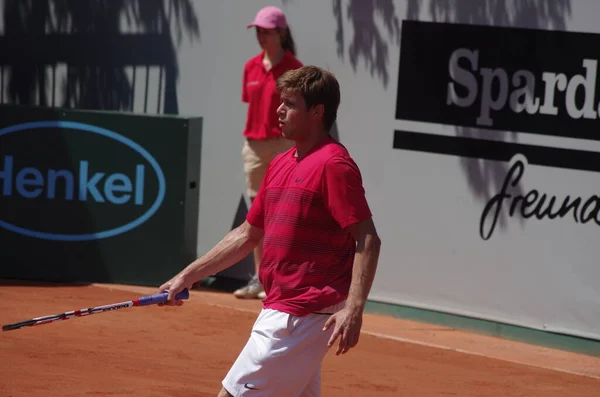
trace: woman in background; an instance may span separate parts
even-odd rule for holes
[[[282,137],[278,121],[277,109],[280,104],[280,96],[276,89],[276,81],[286,71],[303,67],[302,63],[296,58],[295,46],[286,17],[282,10],[273,6],[268,6],[259,11],[248,28],[255,27],[258,42],[261,48],[260,53],[246,62],[243,74],[242,101],[248,103],[247,121],[243,133],[245,138],[242,152],[248,197],[252,203],[257,194],[268,166],[276,155],[293,147],[293,142]],[[254,251],[255,273],[247,285],[235,291],[234,296],[247,299],[262,299],[266,296],[258,278],[258,272],[262,255],[262,241]]]

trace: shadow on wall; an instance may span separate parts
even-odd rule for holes
[[[565,29],[567,19],[571,12],[571,0],[555,0],[551,1],[535,0],[493,0],[483,1],[429,0],[408,0],[406,19],[418,20],[421,15],[436,22],[462,23],[473,24],[512,27],[550,29],[560,30]],[[496,189],[501,186],[508,170],[507,163],[461,158],[461,165],[464,170],[470,187],[478,199],[486,202],[496,193]],[[456,127],[456,136],[486,139],[490,134],[485,130],[476,128]],[[517,142],[517,134],[505,131],[494,131],[495,140]],[[506,216],[504,212],[498,220],[498,226],[502,228],[506,226]],[[513,189],[516,194],[523,194],[523,188],[520,184]]]
[[[337,55],[343,60],[348,57],[355,72],[360,63],[364,63],[364,67],[368,69],[371,75],[380,79],[386,89],[389,82],[389,49],[390,45],[400,45],[400,21],[396,14],[394,0],[350,0],[346,1],[338,0],[332,0],[332,10],[336,20],[336,29],[335,38],[337,45]],[[344,37],[345,26],[348,21],[351,25],[354,34],[351,41],[347,46]],[[379,17],[384,24],[384,32],[375,23]],[[284,5],[292,2],[292,0],[281,0]]]
[[[355,72],[362,61],[371,75],[380,79],[386,89],[389,82],[389,45],[400,45],[400,21],[396,15],[394,0],[350,0],[343,6],[341,0],[333,0],[333,13],[336,19],[337,25],[336,33],[337,53],[341,59],[345,59],[346,53]],[[346,49],[344,38],[344,20],[350,21],[353,31],[353,36]],[[376,18],[380,18],[384,26],[383,33],[376,24]],[[386,32],[388,37],[383,36]]]
[[[192,40],[200,38],[198,20],[191,0],[3,0],[4,31],[0,39],[0,103],[99,110],[118,110],[157,113],[178,114],[177,91],[178,67],[175,47],[186,35]]]

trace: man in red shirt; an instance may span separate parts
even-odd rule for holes
[[[336,354],[344,354],[358,343],[364,307],[374,278],[381,244],[365,196],[360,171],[345,148],[328,135],[335,120],[340,100],[339,84],[332,74],[312,65],[286,72],[277,80],[277,88],[281,94],[281,104],[277,110],[283,137],[295,141],[295,147],[277,156],[270,164],[257,196],[243,224],[229,233],[211,250],[160,287],[160,291],[169,291],[169,304],[180,305],[184,301],[174,301],[173,296],[201,279],[221,271],[242,259],[263,239],[263,254],[259,274],[266,293],[262,309],[254,325],[248,342],[222,382],[223,388],[218,396],[320,396],[320,380],[321,364],[328,348],[339,338]]]

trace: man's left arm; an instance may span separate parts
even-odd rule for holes
[[[351,284],[347,301],[347,306],[353,310],[363,311],[375,276],[380,251],[381,241],[378,235],[372,218],[369,218],[359,223],[351,225],[347,229],[353,235],[357,242],[356,251],[353,267]]]
[[[362,326],[362,317],[366,303],[376,272],[381,244],[381,240],[377,234],[372,218],[368,218],[362,222],[351,225],[346,229],[355,237],[357,243],[348,298],[344,309],[330,317],[325,324],[324,331],[333,325],[334,329],[328,343],[329,348],[335,343],[336,339],[340,339],[336,355],[348,353],[349,349],[355,347],[358,343]]]
[[[330,317],[325,324],[324,331],[333,326],[334,328],[328,343],[330,347],[340,337],[339,345],[336,354],[344,354],[358,343],[362,322],[362,317],[366,302],[375,276],[381,244],[367,203],[360,173],[355,163],[347,158],[333,158],[325,167],[324,197],[330,212],[343,229],[352,235],[356,242],[356,249],[352,271],[352,275],[348,298],[344,309]]]

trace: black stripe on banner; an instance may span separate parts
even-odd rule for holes
[[[600,172],[600,153],[589,151],[548,147],[499,141],[494,141],[458,136],[447,136],[424,133],[396,130],[394,134],[393,148],[398,149],[456,156],[509,162],[515,154],[521,154],[525,156],[529,164],[536,165],[578,170]]]

